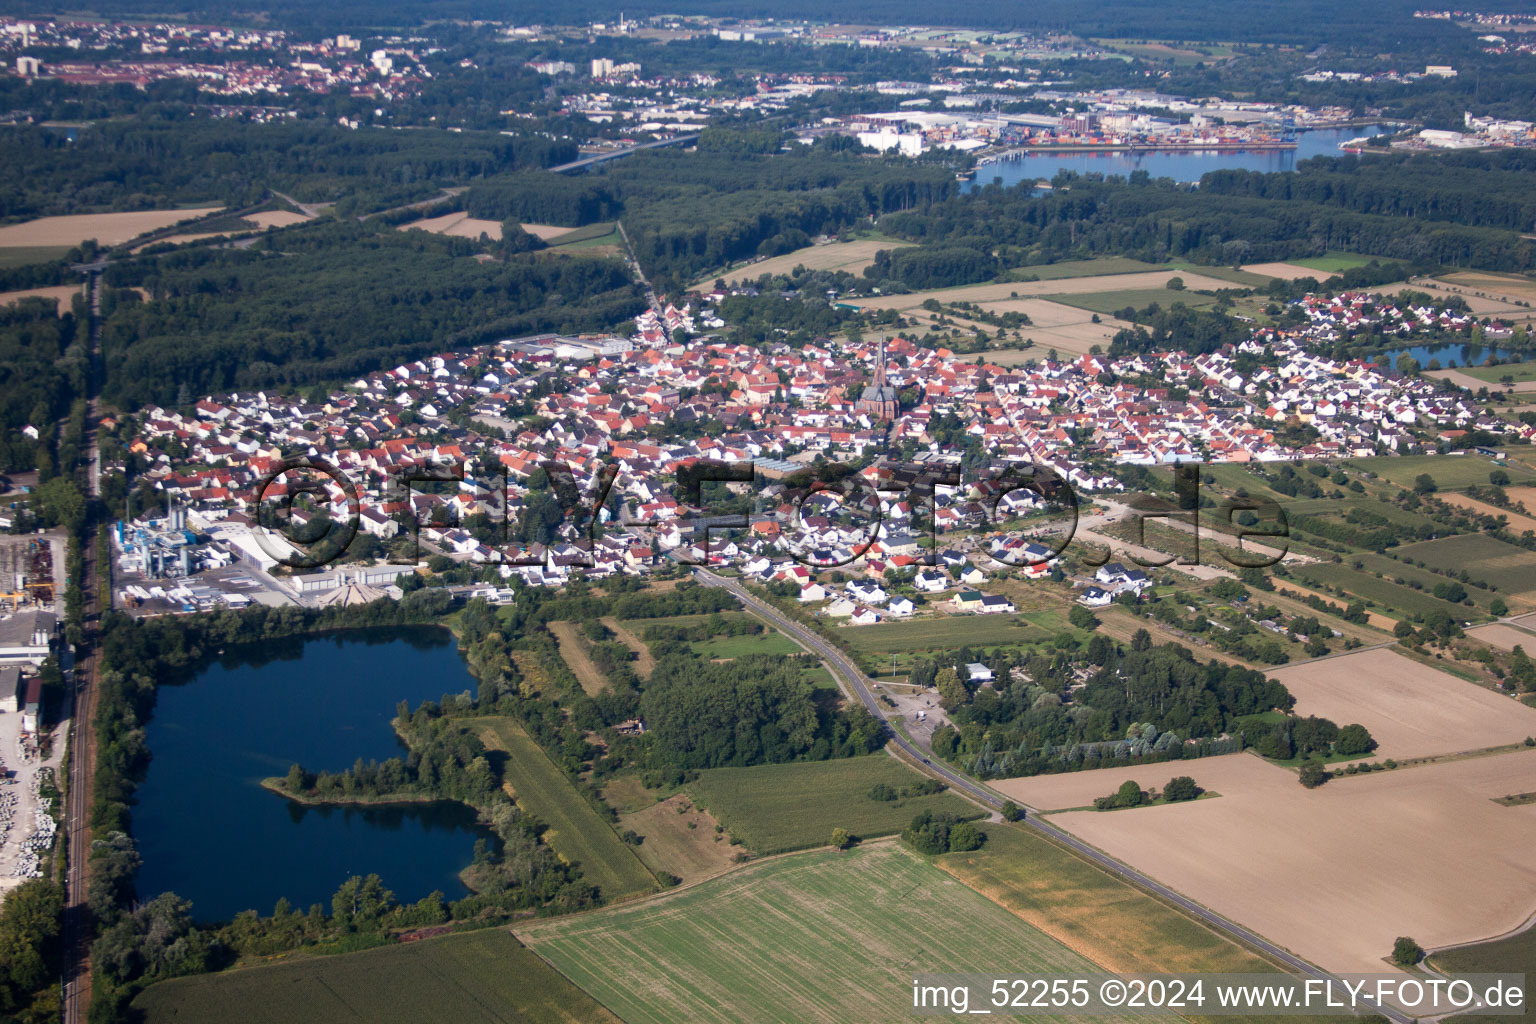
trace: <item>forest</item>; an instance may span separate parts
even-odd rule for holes
[[[0,473],[33,469],[38,459],[38,442],[22,432],[28,424],[37,428],[43,440],[52,436],[54,423],[68,412],[74,395],[83,394],[87,368],[82,332],[73,312],[59,317],[55,299],[32,298],[0,307]]]
[[[182,115],[166,119],[116,119],[93,124],[72,140],[61,130],[38,126],[8,126],[4,142],[9,173],[0,180],[0,221],[97,211],[168,209],[196,203],[219,203],[238,208],[260,202],[273,189],[306,203],[344,202],[338,212],[365,212],[436,195],[440,188],[522,168],[542,168],[575,159],[576,144],[536,136],[516,137],[497,132],[353,131],[331,123],[306,122],[259,125]]]
[[[543,331],[603,330],[636,314],[644,303],[626,268],[615,260],[517,255],[481,262],[471,257],[484,246],[467,240],[350,222],[327,222],[283,232],[278,240],[243,249],[195,248],[113,264],[105,273],[109,301],[101,339],[107,373],[104,397],[126,407],[174,401],[184,387],[198,394],[350,378],[432,353]],[[149,296],[145,302],[133,288],[143,288]]]

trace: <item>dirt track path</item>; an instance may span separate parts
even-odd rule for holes
[[[608,688],[608,680],[591,660],[578,633],[576,623],[568,621],[553,621],[548,623],[549,630],[556,639],[562,657],[577,678],[583,689],[590,696],[597,696]]]
[[[642,640],[612,616],[605,616],[599,620],[612,631],[618,639],[636,653],[636,674],[643,679],[649,679],[655,667],[655,660],[648,647]]]

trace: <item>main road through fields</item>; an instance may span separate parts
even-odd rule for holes
[[[1337,981],[1327,972],[1087,844],[1026,808],[1025,824],[1044,833],[1094,863],[1173,904],[1217,930],[1223,932],[1260,951],[1295,973]],[[747,607],[812,652],[820,656],[848,692],[858,697],[875,718],[884,723],[885,716],[871,688],[872,682],[845,653],[813,631],[796,622],[746,590],[738,581],[714,574],[701,567],[693,571],[700,584],[726,589]],[[898,731],[887,727],[888,740],[925,770],[989,809],[1000,809],[1005,800],[1000,794],[942,763],[936,762]],[[1398,1024],[1409,1024],[1414,1019],[1390,1007],[1378,1007],[1379,1012]]]

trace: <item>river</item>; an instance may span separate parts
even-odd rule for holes
[[[1379,134],[1384,130],[1381,126],[1369,126],[1299,132],[1295,150],[1173,151],[1038,153],[978,166],[974,183],[967,183],[966,189],[1000,179],[1005,187],[1024,181],[1050,180],[1060,170],[1125,177],[1134,171],[1145,170],[1154,178],[1170,177],[1178,181],[1193,182],[1209,171],[1230,168],[1268,172],[1293,171],[1298,161],[1321,155],[1344,156],[1338,144],[1354,138]]]
[[[191,901],[198,920],[224,920],[247,908],[267,914],[281,896],[302,910],[319,901],[329,913],[330,896],[348,876],[377,873],[402,902],[414,901],[439,888],[450,900],[468,893],[456,874],[472,860],[474,841],[483,835],[470,808],[456,803],[353,807],[304,807],[260,787],[263,777],[282,776],[295,761],[312,770],[344,770],[358,758],[381,760],[406,753],[390,724],[400,699],[415,705],[476,686],[447,630],[420,628],[346,632],[232,650],[187,682],[161,686],[146,736],[153,759],[133,810],[133,828],[144,863],[137,882],[141,899],[169,890]]]

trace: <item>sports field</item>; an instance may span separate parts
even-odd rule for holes
[[[1395,552],[1403,559],[1411,558],[1443,571],[1458,572],[1465,570],[1473,580],[1492,584],[1504,595],[1536,595],[1536,553],[1517,547],[1483,534],[1465,534],[1403,546]]]
[[[1046,632],[1013,615],[942,615],[866,626],[844,627],[838,631],[838,638],[846,642],[853,651],[887,653],[953,649],[965,645],[1002,645],[1048,639]]]
[[[1340,725],[1359,722],[1369,730],[1380,746],[1371,759],[1420,757],[1482,749],[1518,742],[1536,733],[1536,712],[1496,693],[1384,648],[1359,652],[1305,664],[1271,669],[1267,674],[1283,683],[1296,699],[1296,714],[1325,716]]]
[[[1191,776],[1223,798],[1115,812],[1072,811],[1052,816],[1051,821],[1195,900],[1331,971],[1380,972],[1397,936],[1410,935],[1427,947],[1470,941],[1512,930],[1536,911],[1536,861],[1528,855],[1536,836],[1536,806],[1506,808],[1492,801],[1536,777],[1536,748],[1336,779],[1312,791],[1299,786],[1295,773],[1252,756],[1215,758],[1189,762]]]
[[[578,864],[586,881],[597,886],[605,897],[610,898],[654,888],[655,880],[633,851],[572,785],[516,721],[507,717],[488,717],[471,720],[486,747],[507,754],[502,774],[519,806],[549,827],[543,837],[562,858]]]
[[[72,246],[93,238],[103,245],[118,245],[144,233],[217,212],[221,207],[72,215],[47,217],[0,227],[0,248],[15,247]]]
[[[697,804],[710,812],[731,833],[757,854],[771,854],[829,844],[832,829],[841,827],[862,838],[895,834],[907,826],[916,815],[926,810],[952,813],[965,817],[980,816],[980,808],[948,792],[886,801],[871,799],[870,789],[881,782],[897,791],[921,782],[926,778],[884,753],[853,758],[707,770],[685,788]]]
[[[618,1024],[618,1018],[564,978],[503,929],[488,929],[336,956],[308,957],[281,964],[171,980],[146,989],[134,1002],[148,1024],[354,1024],[419,1024],[424,1021],[452,1021],[456,1024],[505,1024],[509,1021],[536,1021],[554,1024]]]
[[[944,972],[1072,973],[1093,970],[1094,965],[894,842],[844,851],[817,851],[763,862],[677,893],[631,905],[527,926],[519,932],[534,950],[630,1024],[863,1022],[905,1020],[910,1016],[913,974]],[[1073,1019],[1042,1014],[1030,1019],[1046,1021]],[[1095,1017],[1111,1024],[1119,1017]]]

